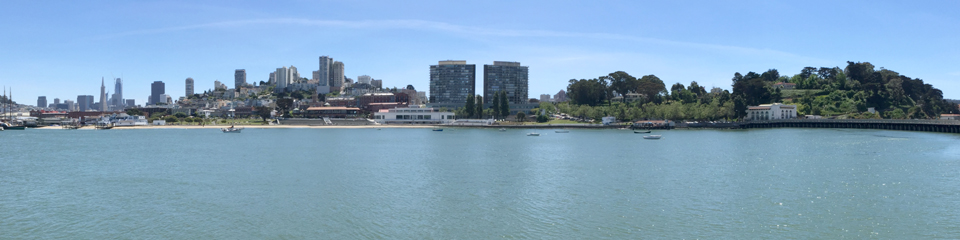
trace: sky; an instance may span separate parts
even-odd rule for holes
[[[960,1],[565,1],[313,1],[12,1],[5,1],[0,11],[0,83],[13,91],[13,101],[34,105],[38,96],[75,100],[78,94],[98,97],[101,78],[107,78],[107,91],[113,92],[112,78],[124,77],[124,98],[145,104],[153,81],[164,81],[167,93],[176,99],[184,95],[185,78],[195,78],[197,92],[212,89],[216,79],[232,87],[234,69],[246,69],[248,82],[267,81],[269,73],[282,66],[296,66],[304,78],[319,68],[318,56],[329,56],[344,63],[346,76],[355,79],[362,74],[383,80],[385,87],[413,85],[419,91],[429,91],[429,66],[443,60],[464,60],[477,66],[477,92],[482,93],[482,65],[500,61],[515,61],[529,67],[529,98],[538,98],[540,94],[555,94],[566,87],[570,79],[590,79],[622,70],[636,77],[653,74],[668,84],[697,82],[702,86],[730,89],[733,73],[760,72],[777,68],[781,75],[795,75],[804,67],[845,67],[847,61],[866,62],[927,82],[942,90],[945,98],[960,99]]]

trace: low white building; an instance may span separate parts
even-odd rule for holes
[[[116,126],[145,126],[149,125],[147,119],[143,116],[125,116],[127,117],[120,118],[116,120],[115,125]]]
[[[787,119],[792,119],[797,118],[797,109],[796,105],[786,105],[779,103],[775,103],[771,104],[762,104],[758,106],[748,106],[747,113],[745,120],[764,120]]]
[[[453,112],[440,112],[439,110],[432,108],[422,108],[418,106],[411,106],[404,108],[382,109],[378,112],[374,113],[374,121],[380,124],[446,124],[454,122],[455,120]]]
[[[606,117],[602,117],[601,120],[603,121],[601,121],[603,125],[609,125],[616,122],[616,118],[612,116],[608,116]]]

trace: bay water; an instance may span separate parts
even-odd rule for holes
[[[3,149],[0,155],[0,239],[522,239],[637,239],[656,238],[687,239],[746,238],[807,239],[811,238],[960,239],[960,135],[951,134],[872,130],[834,129],[687,130],[653,131],[664,136],[662,140],[647,140],[628,130],[570,130],[569,134],[539,129],[540,137],[525,136],[535,130],[508,130],[448,128],[439,133],[428,129],[246,129],[240,134],[224,134],[215,129],[26,130],[0,132]]]

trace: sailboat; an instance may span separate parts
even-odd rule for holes
[[[12,115],[13,114],[9,115],[4,123],[2,123],[2,128],[5,130],[25,130],[26,126],[18,121],[14,120]],[[7,97],[6,93],[6,87],[5,89],[4,96],[7,100],[8,102],[12,102],[12,88],[10,91],[10,95],[11,96]],[[4,103],[5,108],[4,108],[6,113],[9,114],[10,109],[9,105],[11,104],[9,103]]]

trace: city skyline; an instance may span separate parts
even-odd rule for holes
[[[429,76],[424,69],[439,59],[461,59],[478,64],[504,60],[530,65],[529,91],[530,97],[565,89],[568,79],[592,78],[621,70],[636,76],[655,74],[669,84],[696,81],[702,86],[729,89],[733,73],[760,72],[775,68],[787,75],[797,74],[803,66],[844,66],[846,61],[865,61],[924,81],[944,90],[944,98],[960,99],[960,72],[953,67],[960,61],[960,50],[954,47],[960,22],[951,10],[960,7],[959,2],[943,1],[912,2],[878,1],[772,3],[761,1],[675,3],[641,2],[563,3],[539,1],[516,3],[505,9],[500,4],[439,2],[394,3],[390,2],[275,3],[173,2],[117,2],[49,4],[17,1],[0,10],[0,28],[13,37],[0,39],[0,47],[6,57],[0,60],[0,82],[16,90],[15,102],[30,103],[40,96],[65,99],[96,94],[95,78],[124,76],[124,97],[145,103],[153,80],[169,83],[171,89],[184,89],[183,78],[194,77],[197,91],[213,89],[212,81],[230,82],[235,69],[247,69],[247,83],[263,81],[279,66],[299,66],[307,73],[317,70],[317,56],[334,56],[347,67],[344,76],[370,75],[383,80],[386,87],[413,85],[419,89],[428,89]],[[264,34],[277,31],[291,32],[293,37],[265,39]],[[591,12],[608,12],[602,17],[571,17]],[[890,17],[879,17],[878,12],[897,13]],[[461,7],[472,11],[438,11]]]

